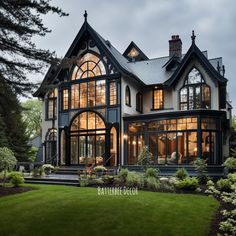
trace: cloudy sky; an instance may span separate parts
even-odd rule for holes
[[[44,18],[44,22],[47,27],[52,29],[52,33],[43,38],[36,38],[35,40],[38,46],[55,51],[58,56],[63,56],[69,47],[84,21],[83,13],[86,9],[88,13],[88,21],[91,26],[106,39],[108,39],[122,54],[132,40],[140,47],[149,58],[154,58],[168,55],[168,41],[172,35],[179,34],[183,44],[183,52],[187,51],[191,43],[190,37],[192,30],[195,30],[197,46],[202,50],[207,50],[209,58],[223,57],[223,61],[226,71],[225,77],[229,80],[228,85],[228,90],[233,107],[236,107],[236,78],[234,78],[236,71],[236,0],[134,0],[53,0],[51,3],[58,6],[71,15],[60,18],[56,15],[49,15]]]

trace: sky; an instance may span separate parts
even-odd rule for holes
[[[191,34],[193,29],[195,32],[197,45],[202,51],[207,50],[209,58],[222,57],[226,72],[225,76],[228,80],[228,91],[231,103],[236,109],[236,78],[234,79],[236,72],[236,0],[133,0],[52,0],[52,4],[62,8],[66,12],[70,14],[68,17],[59,17],[54,14],[50,14],[43,18],[44,25],[53,31],[45,37],[38,37],[34,39],[36,45],[44,49],[49,49],[56,52],[57,56],[64,56],[84,21],[84,10],[87,10],[89,23],[103,38],[108,39],[122,54],[132,40],[133,40],[149,58],[155,58],[168,55],[169,51],[168,41],[172,35],[179,35],[182,41],[183,53],[187,51],[191,44]],[[43,74],[35,78],[40,82],[43,78]]]

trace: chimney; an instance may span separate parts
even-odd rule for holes
[[[171,40],[169,40],[169,56],[171,57],[176,56],[174,57],[179,57],[179,59],[182,55],[182,42],[180,38],[179,39],[179,35],[172,35]]]

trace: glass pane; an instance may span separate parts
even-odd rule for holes
[[[79,106],[79,84],[75,84],[77,85],[72,85],[71,88],[71,108],[73,109],[77,109]]]
[[[150,132],[149,137],[149,150],[153,155],[152,163],[153,162],[154,164],[154,160],[157,160],[157,134],[151,134]]]
[[[194,109],[194,96],[193,87],[189,87],[189,110]]]
[[[79,138],[79,163],[82,164],[86,164],[86,136],[81,136],[77,137]]]
[[[100,118],[96,113],[96,129],[105,129],[105,125],[102,119],[101,120],[101,116]]]
[[[96,164],[99,165],[103,165],[103,159],[105,156],[105,135],[97,135],[96,138]]]
[[[95,106],[95,81],[90,81],[92,82],[88,82],[88,107],[92,107]]]
[[[115,128],[114,127],[111,129],[110,136],[110,156],[111,154],[110,159],[110,166],[117,166],[117,132]]]
[[[158,164],[166,164],[166,134],[160,134],[158,137]]]
[[[177,164],[177,158],[176,141],[176,132],[172,132],[174,133],[167,133],[167,163],[170,164]]]
[[[95,164],[95,136],[87,136],[87,159],[86,164],[90,165],[91,164]]]
[[[106,104],[105,100],[106,88],[105,80],[98,80],[100,81],[96,81],[96,103],[97,107],[99,105],[104,105]]]
[[[111,82],[110,85],[110,96],[109,101],[110,105],[116,105],[117,103],[117,94],[116,90],[117,90],[116,86],[116,82]]]
[[[203,85],[202,88],[202,108],[209,109],[211,108],[211,100],[210,89],[207,85]]]
[[[202,159],[206,160],[208,164],[209,162],[210,164],[210,132],[202,132]]]
[[[95,113],[93,112],[88,112],[88,122],[87,120],[88,124],[88,129],[95,129]]]
[[[188,81],[187,79],[188,84],[194,84],[201,83],[202,81],[201,75],[199,71],[195,68],[194,67],[188,75]]]
[[[186,164],[187,162],[187,157],[186,140],[186,132],[179,132],[177,133],[178,145],[178,164]]]
[[[144,145],[144,139],[143,135],[139,135],[138,138],[138,151],[137,156],[139,156],[141,152]]]
[[[201,108],[201,95],[200,86],[197,86],[195,89],[195,109],[197,109]]]
[[[132,165],[136,164],[136,136],[129,136],[128,139],[128,165]]]
[[[156,89],[155,91],[154,89],[153,95],[154,93],[153,102],[154,102],[153,107],[155,109],[163,109],[163,90],[161,89]]]
[[[66,157],[66,145],[65,132],[66,131],[62,130],[61,135],[61,145],[60,149],[61,147],[61,153],[60,151],[61,155],[61,158],[60,158],[62,166],[63,165],[65,165],[66,159],[65,161]]]
[[[197,132],[188,132],[188,152],[189,164],[193,165],[195,160],[196,160],[197,156]]]
[[[186,88],[182,88],[180,92],[180,102],[187,102],[187,88],[185,87]]]
[[[68,108],[68,89],[64,89],[66,90],[63,90],[63,110],[67,110]]]
[[[78,164],[78,137],[71,137],[71,162],[72,166],[74,163],[74,165]]]
[[[80,107],[82,108],[87,107],[87,83],[81,83],[80,86]]]

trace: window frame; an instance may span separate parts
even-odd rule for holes
[[[164,89],[161,87],[155,87],[157,88],[153,88],[152,93],[152,109],[150,109],[154,111],[157,110],[163,110],[164,108]],[[160,107],[158,108],[155,107],[155,100],[154,95],[155,97],[155,91],[162,91],[162,96],[161,100],[162,98],[162,103]]]
[[[61,107],[63,112],[66,111],[68,111],[70,106],[68,105],[70,105],[69,102],[70,98],[69,93],[69,88],[63,88],[61,94],[61,99],[62,97],[61,102]],[[64,103],[65,103],[65,99],[64,92],[67,91],[67,108],[65,108]]]
[[[49,93],[47,96],[46,101],[46,105],[45,120],[56,120],[57,118],[57,104],[58,90],[57,88],[53,88]],[[52,116],[49,116],[50,112],[49,114],[49,107],[51,101],[52,103]]]
[[[117,90],[117,82],[113,80],[114,81],[110,81],[109,84],[109,106],[116,106],[117,104],[118,99],[117,98],[118,93]],[[114,93],[116,93],[111,95],[111,84],[114,84],[115,85],[114,92]],[[114,98],[114,103],[111,104],[111,100],[113,101],[111,98],[112,95],[113,100]]]
[[[127,106],[131,107],[131,91],[128,85],[126,85],[125,94],[125,103]]]
[[[136,95],[136,111],[141,112],[139,113],[143,113],[143,94],[140,92],[139,91]]]

